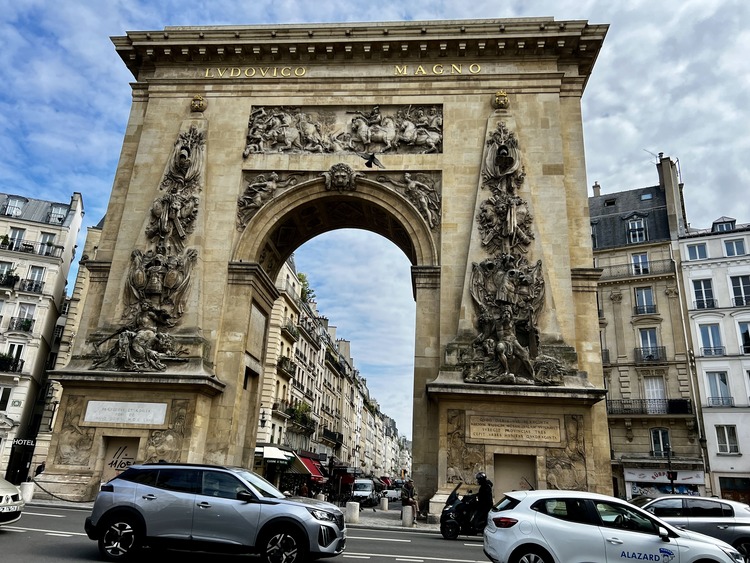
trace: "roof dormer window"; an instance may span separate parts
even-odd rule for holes
[[[9,196],[7,204],[5,209],[4,214],[8,216],[12,216],[16,217],[21,215],[23,211],[24,204],[27,203],[25,199],[12,196]]]
[[[736,220],[728,217],[722,217],[714,222],[712,226],[712,232],[727,232],[735,230]]]

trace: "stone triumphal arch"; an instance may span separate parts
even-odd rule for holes
[[[134,76],[132,109],[98,249],[82,261],[90,280],[70,363],[53,374],[64,390],[47,464],[47,482],[86,498],[95,492],[117,440],[131,440],[137,461],[162,459],[252,465],[269,315],[278,294],[273,281],[284,261],[304,242],[331,229],[357,227],[381,234],[398,246],[411,261],[416,312],[413,445],[414,477],[426,498],[460,480],[471,482],[477,469],[487,471],[503,489],[533,486],[609,491],[611,483],[595,292],[597,271],[592,268],[580,99],[606,32],[606,26],[536,17],[532,19],[168,28],[113,38],[116,49]]]

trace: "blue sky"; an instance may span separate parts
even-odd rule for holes
[[[118,57],[109,38],[130,31],[161,30],[164,26],[485,18],[550,17],[610,24],[610,29],[583,98],[584,133],[589,187],[598,180],[604,194],[657,183],[655,155],[660,152],[680,161],[689,222],[695,227],[706,227],[722,214],[750,223],[750,201],[747,184],[750,173],[750,56],[750,3],[745,0],[664,0],[660,1],[572,0],[508,1],[490,0],[383,0],[379,2],[307,0],[201,0],[26,0],[2,6],[0,21],[0,190],[49,200],[69,201],[72,191],[82,192],[86,212],[84,228],[98,223],[106,209],[130,108],[132,76]],[[338,328],[338,337],[350,340],[356,365],[385,412],[396,419],[401,433],[411,436],[411,398],[414,334],[414,314],[408,261],[391,243],[366,232],[344,231],[325,235],[304,245],[295,253],[298,269],[307,273],[318,297],[319,310]]]

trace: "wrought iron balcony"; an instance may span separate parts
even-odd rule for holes
[[[734,397],[708,397],[707,400],[708,402],[707,407],[734,407]]]
[[[7,241],[0,239],[0,249],[27,253],[31,253],[44,256],[60,257],[62,253],[63,247],[52,244],[44,243],[36,241],[32,241],[17,239],[10,239]]]
[[[341,445],[343,442],[343,434],[326,429],[323,429],[322,435],[322,439],[326,440],[336,445]]]
[[[674,273],[675,269],[673,260],[659,260],[640,264],[626,264],[603,266],[603,271],[600,279],[628,278],[633,277],[640,277],[648,275]]]
[[[666,361],[666,354],[665,347],[661,346],[654,347],[636,348],[634,349],[635,359],[636,362],[645,363],[658,362],[662,362]]]
[[[296,363],[287,356],[280,356],[277,362],[277,368],[285,373],[290,376],[294,376],[296,369]]]
[[[299,339],[299,329],[295,325],[290,319],[285,319],[281,327],[282,333],[286,333],[290,338],[296,341]]]
[[[12,274],[4,274],[0,276],[0,287],[14,288],[16,284],[19,280],[19,276]]]
[[[607,400],[607,414],[646,415],[679,414],[693,414],[692,403],[690,399],[622,399],[618,400]]]
[[[0,354],[0,372],[9,372],[18,373],[22,372],[24,361],[20,359],[9,356],[4,354]]]
[[[694,309],[713,309],[719,307],[718,300],[711,298],[697,300],[693,302]]]
[[[750,296],[734,296],[732,302],[734,307],[750,307]]]
[[[710,356],[725,356],[725,347],[721,346],[719,347],[707,347],[701,348],[701,355],[705,357]]]
[[[638,305],[634,307],[634,315],[638,315],[655,314],[657,313],[657,309],[655,304],[650,304],[648,305]]]
[[[29,318],[11,317],[8,328],[8,330],[12,330],[26,332],[31,332],[33,328],[34,324],[34,320]]]
[[[39,281],[32,279],[23,279],[18,287],[18,291],[30,292],[40,294],[43,292],[44,282]]]

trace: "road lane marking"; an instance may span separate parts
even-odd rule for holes
[[[487,563],[487,560],[457,559],[447,559],[443,557],[422,557],[419,559],[406,559],[404,555],[400,555],[378,554],[377,557],[405,561],[410,561],[414,562],[423,561],[434,561],[442,563]],[[356,553],[347,552],[344,556],[361,558],[363,556],[368,558],[372,555],[361,553]]]
[[[55,533],[49,532],[44,535],[56,537],[71,537],[71,534],[63,533]]]
[[[4,529],[8,530],[24,532],[31,531],[31,532],[54,533],[60,533],[59,531],[46,529],[40,529],[30,528],[11,526],[5,526]],[[87,533],[71,532],[64,532],[72,536],[82,536],[87,537]]]
[[[64,518],[67,516],[63,515],[53,514],[40,513],[36,513],[25,511],[23,513],[24,515],[43,516],[57,518]]]
[[[422,559],[402,558],[398,558],[394,559],[397,561],[401,561],[415,563],[422,563],[425,561]]]
[[[345,554],[342,556],[345,558],[364,559],[369,559],[372,557],[368,556],[361,556]]]
[[[375,537],[359,536],[347,536],[347,540],[356,539],[375,541],[386,541],[391,542],[410,543],[413,541],[406,539],[384,538]]]

